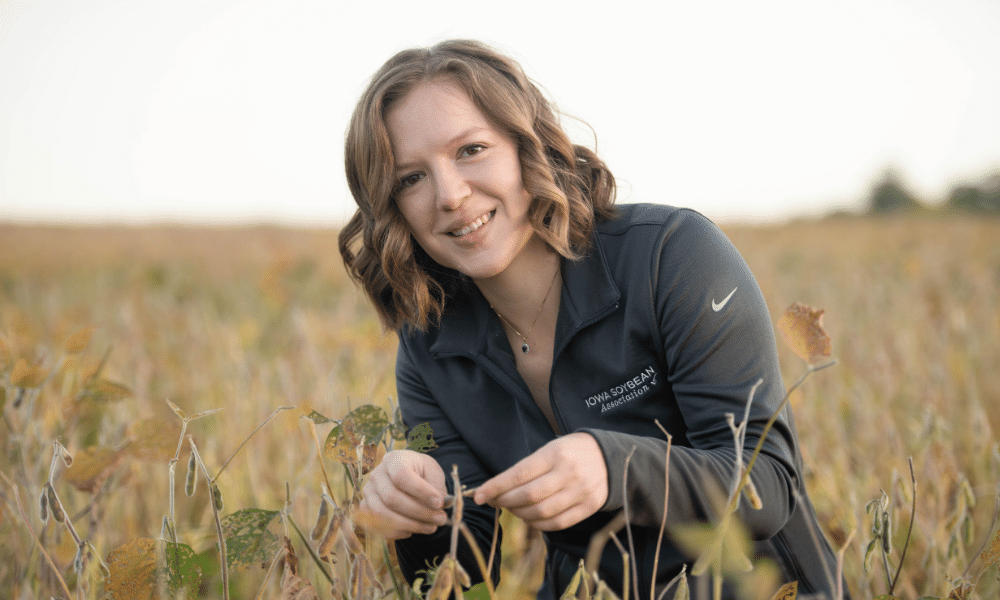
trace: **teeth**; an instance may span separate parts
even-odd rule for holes
[[[476,230],[489,221],[492,215],[492,211],[485,214],[469,225],[455,232],[451,234],[456,237],[462,237]]]

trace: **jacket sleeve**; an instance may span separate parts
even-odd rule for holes
[[[684,423],[662,423],[674,436],[667,479],[656,474],[667,472],[667,440],[604,430],[587,430],[600,444],[608,466],[609,494],[604,510],[621,509],[627,496],[631,521],[639,525],[658,526],[666,509],[669,524],[717,520],[735,482],[737,449],[726,415],[732,414],[737,424],[743,420],[749,396],[759,380],[750,406],[745,441],[738,450],[748,462],[768,420],[779,407],[785,392],[781,377],[772,325],[763,296],[746,263],[722,232],[707,219],[692,211],[682,211],[666,225],[652,247],[649,288],[651,302],[650,326],[658,329],[667,368],[667,378]],[[787,408],[770,431],[750,475],[763,506],[756,510],[743,498],[737,513],[754,539],[767,539],[784,527],[794,508],[798,461],[794,428]],[[627,488],[622,484],[628,454]],[[664,481],[669,481],[669,497],[665,497]]]
[[[424,338],[420,336],[410,337],[401,332],[396,366],[397,392],[404,423],[411,428],[422,423],[428,423],[431,427],[436,448],[428,453],[437,460],[445,473],[448,492],[453,495],[452,465],[457,465],[462,484],[472,488],[487,480],[488,476],[423,383],[419,360],[431,360],[426,351],[422,352],[410,347],[419,345]],[[416,534],[395,542],[398,561],[405,578],[411,584],[424,571],[439,564],[450,548],[452,526],[448,525],[429,535]],[[465,501],[462,520],[476,539],[483,557],[488,557],[493,538],[495,509]],[[483,580],[483,575],[464,536],[459,534],[458,559],[474,584]],[[497,583],[500,577],[499,560],[495,560],[492,576],[493,583]],[[497,543],[498,553],[500,541],[498,537]]]

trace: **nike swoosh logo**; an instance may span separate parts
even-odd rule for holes
[[[727,304],[737,290],[739,288],[734,288],[722,301],[717,303],[713,298],[712,303],[712,308],[714,312],[718,312],[722,310]]]

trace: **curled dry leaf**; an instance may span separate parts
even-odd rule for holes
[[[831,343],[830,338],[823,327],[822,318],[825,311],[821,309],[817,309],[797,303],[793,303],[778,320],[777,326],[788,346],[801,358],[810,364],[815,364],[823,358],[829,357],[831,353]]]
[[[284,568],[281,584],[281,600],[319,600],[319,596],[313,585],[307,580],[298,575],[298,560],[289,538],[285,537],[284,544],[286,552]]]

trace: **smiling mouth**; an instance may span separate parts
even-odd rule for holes
[[[495,213],[495,209],[481,216],[475,221],[468,225],[458,230],[448,232],[448,235],[457,238],[462,237],[477,230],[491,220]]]

